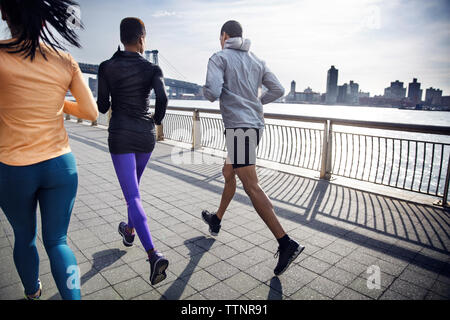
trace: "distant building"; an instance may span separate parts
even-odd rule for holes
[[[420,84],[415,77],[413,80],[413,82],[409,83],[408,90],[408,98],[413,104],[417,104],[421,102],[422,98],[422,89],[420,89]]]
[[[442,96],[441,101],[441,106],[446,107],[450,107],[450,96]]]
[[[348,90],[348,86],[345,82],[345,84],[338,86],[338,94],[336,102],[339,103],[346,103],[347,99]]]
[[[363,92],[360,90],[358,94],[358,97],[361,98],[368,98],[370,97],[370,93],[368,92]]]
[[[286,97],[286,102],[320,102],[321,97],[319,93],[314,92],[310,87],[306,88],[303,92],[296,92],[296,85],[295,81],[291,81],[291,87],[290,91]]]
[[[399,107],[415,107],[412,104],[407,102],[405,98],[403,99],[386,98],[386,97],[380,95],[380,96],[369,97],[369,96],[360,97],[359,100],[359,104],[367,106],[384,107],[398,108]]]
[[[359,85],[352,80],[351,80],[349,84],[345,83],[343,85],[339,86],[338,87],[338,93],[336,101],[337,103],[354,104],[358,104],[359,102]]]
[[[355,83],[352,79],[349,84],[349,87],[350,93],[347,99],[349,100],[347,102],[351,104],[358,104],[359,102],[359,94],[358,96],[359,88],[359,84]]]
[[[295,93],[296,91],[296,83],[294,80],[291,82],[291,86],[290,93]]]
[[[432,88],[431,86],[430,88],[426,89],[425,100],[426,104],[429,105],[437,105],[441,104],[442,96],[442,90]]]
[[[337,81],[338,83],[338,69],[336,69],[333,64],[329,70],[328,69],[327,76],[326,97],[326,103],[329,104],[333,104],[337,102],[338,90]]]
[[[391,82],[391,83],[390,87],[385,88],[384,93],[384,97],[390,99],[402,99],[406,97],[406,88],[403,87],[403,83],[398,80],[394,81],[396,82]]]
[[[98,80],[95,78],[89,77],[88,81],[89,87],[92,93],[95,97],[97,97],[98,87]]]

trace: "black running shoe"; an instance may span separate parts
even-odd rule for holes
[[[123,240],[123,244],[128,247],[131,247],[133,244],[135,238],[135,234],[129,234],[126,229],[127,225],[125,222],[121,222],[119,225],[118,230],[119,234],[122,236]]]
[[[167,276],[165,270],[167,269],[169,262],[162,254],[155,250],[147,260],[148,261],[150,262],[150,281],[152,285],[155,285],[159,283],[164,280]]]
[[[212,217],[216,214],[213,214],[207,211],[208,210],[203,210],[202,213],[202,218],[204,222],[208,225],[209,225],[209,231],[212,236],[218,236],[221,226],[219,222],[219,224],[214,224],[212,221]]]
[[[279,257],[278,263],[274,271],[275,275],[278,276],[282,274],[289,266],[299,255],[304,249],[305,247],[300,245],[295,241],[291,239],[288,246],[284,249],[279,248],[274,257],[280,256]]]

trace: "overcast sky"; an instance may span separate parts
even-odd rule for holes
[[[79,32],[83,50],[68,48],[77,61],[97,64],[111,56],[119,43],[119,24],[122,17],[133,16],[140,17],[147,26],[147,44],[150,49],[158,49],[160,53],[160,64],[166,76],[203,84],[208,58],[215,52],[220,50],[219,31],[225,21],[232,19],[240,21],[244,29],[244,36],[252,41],[251,51],[266,61],[288,91],[292,80],[297,81],[297,91],[302,91],[308,86],[319,92],[324,92],[326,87],[326,71],[334,64],[339,71],[338,85],[353,80],[359,84],[361,90],[370,92],[371,96],[383,93],[384,88],[397,79],[407,84],[416,76],[424,89],[431,86],[443,89],[443,95],[450,95],[450,0],[417,1],[411,0],[391,0],[387,1],[363,0],[320,1],[316,0],[250,0],[246,1],[166,0],[80,0],[81,17],[86,29]],[[6,28],[2,23],[1,30]]]

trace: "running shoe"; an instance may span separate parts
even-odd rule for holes
[[[147,260],[150,264],[150,281],[152,285],[155,285],[159,283],[164,280],[167,276],[165,270],[167,269],[169,262],[161,253],[155,250],[152,253]]]
[[[135,234],[131,234],[127,232],[127,225],[125,222],[121,222],[119,225],[118,230],[119,234],[122,236],[123,240],[123,244],[128,247],[131,247],[133,244],[135,236]]]
[[[219,222],[219,224],[214,224],[212,221],[212,217],[216,214],[211,213],[206,210],[203,210],[202,213],[202,218],[204,222],[208,225],[209,225],[209,231],[212,236],[218,236],[221,226]]]
[[[291,239],[288,246],[282,250],[280,246],[274,256],[275,257],[279,257],[278,263],[275,269],[274,270],[275,275],[278,276],[282,274],[289,266],[299,255],[304,249],[305,247],[301,245],[300,245],[295,241]]]
[[[40,279],[38,279],[39,289],[40,293],[39,291],[39,296],[35,297],[30,297],[24,292],[25,299],[28,300],[40,300],[40,298],[42,295],[42,285]]]

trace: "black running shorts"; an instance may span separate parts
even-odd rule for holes
[[[259,129],[255,128],[229,128],[224,131],[226,141],[226,145],[228,153],[228,162],[226,163],[231,163],[234,169],[247,166],[256,164],[256,150],[258,146],[263,133],[263,128]]]

